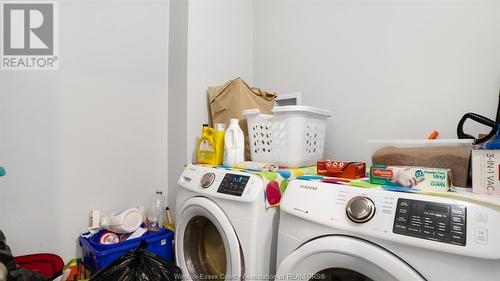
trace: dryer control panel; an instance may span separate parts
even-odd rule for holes
[[[472,194],[468,191],[457,188],[457,192],[469,200],[462,200],[425,194],[395,192],[376,188],[372,189],[313,181],[293,180],[289,184],[280,204],[280,212],[287,215],[285,222],[297,217],[304,227],[296,227],[294,223],[284,223],[280,222],[280,232],[305,241],[311,240],[310,232],[315,225],[318,236],[329,234],[339,234],[357,237],[379,244],[389,243],[389,247],[395,247],[399,244],[457,255],[488,259],[500,260],[500,208],[496,207],[500,202],[493,198]],[[480,203],[486,198],[492,203]]]
[[[423,201],[398,198],[397,205],[393,228],[393,233],[457,245],[465,246],[466,242],[466,215],[467,207],[460,205],[454,205]]]
[[[227,173],[224,177],[217,191],[217,192],[227,194],[238,196],[241,196],[250,178],[250,176],[249,176],[238,174]]]
[[[262,196],[264,189],[264,184],[262,178],[255,174],[244,172],[194,165],[190,164],[185,168],[178,181],[180,188],[190,191],[199,195],[209,196],[215,198],[222,198],[227,200],[247,202],[253,202],[258,200],[263,201]]]

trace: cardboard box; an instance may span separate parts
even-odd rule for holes
[[[370,168],[370,183],[388,186],[392,186],[414,188],[418,190],[423,190],[443,192],[447,192],[452,187],[451,180],[451,169],[444,169],[420,167],[398,166],[377,165]]]
[[[472,149],[472,190],[474,193],[487,194],[500,195],[500,150],[494,150]]]
[[[362,162],[348,162],[329,160],[322,161],[317,161],[317,173],[318,175],[334,177],[352,179],[362,178],[365,177],[366,169],[366,164]]]

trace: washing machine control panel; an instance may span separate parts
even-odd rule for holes
[[[248,182],[250,178],[250,176],[243,175],[237,174],[227,173],[222,180],[217,191],[219,193],[227,194],[237,196],[242,196],[243,193]]]
[[[396,212],[393,227],[393,233],[435,241],[453,244],[462,246],[466,246],[466,215],[467,207],[460,205],[454,205],[416,200],[398,198]]]

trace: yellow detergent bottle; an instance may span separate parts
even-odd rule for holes
[[[223,123],[216,123],[215,126],[214,139],[216,155],[216,165],[221,165],[223,164],[224,152],[224,144],[225,128],[225,124]]]
[[[203,126],[202,133],[198,147],[197,156],[197,160],[198,164],[203,164],[216,165],[217,161],[216,148],[214,140],[214,129],[209,127],[206,123]]]

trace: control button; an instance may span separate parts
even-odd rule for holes
[[[452,231],[457,232],[463,232],[464,230],[462,225],[452,225]]]
[[[408,209],[406,208],[398,208],[397,212],[398,214],[398,215],[406,217],[408,216]]]
[[[372,200],[366,197],[362,196],[357,196],[348,201],[346,211],[348,218],[352,221],[358,223],[363,223],[368,221],[372,218],[375,213],[375,205]]]
[[[482,222],[486,223],[488,220],[487,214],[483,213],[476,213],[476,221],[481,222]]]
[[[458,223],[463,224],[464,222],[464,218],[461,216],[452,216],[452,222],[454,223]]]
[[[411,221],[409,225],[415,228],[421,228],[421,225],[419,224],[411,223]]]
[[[402,223],[406,224],[407,222],[407,218],[402,216],[398,216],[397,218],[396,216],[396,221]]]
[[[406,227],[405,225],[396,223],[394,226],[395,230],[403,231],[404,232],[406,231]]]
[[[424,230],[426,229],[422,230],[422,234],[432,236],[433,232],[429,230]]]
[[[410,223],[411,223],[421,226],[422,225],[422,221],[418,220],[410,219]]]
[[[420,233],[420,229],[418,228],[412,227],[410,226],[407,228],[408,232],[415,233],[417,234]]]
[[[426,229],[434,230],[435,228],[433,225],[424,223],[423,227]]]
[[[403,207],[408,208],[409,206],[409,201],[405,200],[401,200],[400,198],[398,206],[399,205],[401,207]]]
[[[457,207],[453,207],[451,212],[453,216],[454,215],[458,215],[463,216],[465,215],[465,209],[463,208]]]
[[[441,232],[447,232],[447,228],[438,227],[437,230]]]
[[[207,173],[203,175],[200,181],[202,188],[207,188],[211,186],[215,179],[215,174],[213,173]]]
[[[483,228],[477,228],[475,233],[476,243],[481,244],[488,244],[488,233],[487,229]]]
[[[438,231],[436,233],[436,237],[440,238],[441,239],[447,238],[448,234],[447,236],[447,233]]]
[[[391,214],[391,210],[385,209],[383,209],[383,213],[387,214]]]
[[[464,237],[463,235],[459,235],[455,234],[452,233],[450,238],[451,238],[452,241],[458,242],[462,242],[464,241]]]

